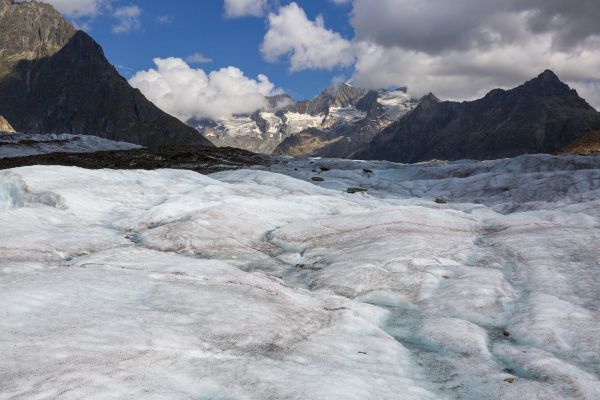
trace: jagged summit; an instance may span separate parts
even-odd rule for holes
[[[539,76],[535,79],[540,79],[546,81],[551,81],[560,82],[560,80],[558,76],[551,70],[550,69],[546,69],[545,71],[538,75]]]
[[[197,131],[159,109],[146,99],[137,89],[133,89],[105,58],[102,48],[85,32],[76,30],[51,5],[35,2],[14,3],[7,0],[0,0],[0,115],[4,115],[18,131],[26,133],[57,133],[90,134],[108,139],[150,146],[165,144],[194,144],[211,145]]]
[[[429,92],[429,93],[421,98],[420,102],[432,102],[437,103],[441,101],[440,99],[431,92]]]
[[[545,95],[557,94],[561,92],[567,93],[567,92],[571,91],[571,88],[560,80],[558,76],[551,70],[546,70],[540,74],[536,77],[524,83],[522,87],[527,89],[541,92]]]
[[[217,145],[237,147],[256,152],[264,153],[324,156],[333,157],[351,157],[353,153],[367,143],[386,126],[405,115],[417,105],[418,101],[410,97],[405,88],[373,90],[357,87],[345,82],[329,86],[313,99],[294,102],[289,96],[283,95],[269,99],[269,107],[247,115],[236,115],[231,118],[218,121],[188,121],[191,125],[196,127]],[[274,104],[284,105],[278,108]]]
[[[340,84],[335,84],[328,87],[312,100],[307,100],[298,102],[289,108],[292,111],[314,115],[326,115],[331,107],[343,108],[355,106],[360,100],[370,92],[370,89],[357,88],[345,83]]]

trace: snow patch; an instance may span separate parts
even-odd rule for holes
[[[225,120],[220,120],[217,125],[229,136],[235,137],[248,136],[252,136],[259,137],[261,133],[260,129],[254,120],[249,117],[245,116],[236,116]]]
[[[320,126],[323,122],[325,115],[314,115],[291,112],[285,112],[286,128],[286,133],[291,134],[295,134],[299,133],[304,130],[310,128],[316,128]]]
[[[330,107],[328,118],[331,118],[338,123],[349,124],[354,124],[366,118],[367,113],[359,110],[354,107],[347,107],[343,108],[339,107]]]
[[[266,121],[267,125],[266,133],[273,137],[280,132],[282,127],[283,127],[283,123],[282,119],[273,113],[267,112],[261,112],[260,115],[261,118]]]
[[[403,116],[416,107],[417,102],[410,97],[405,90],[394,90],[392,91],[381,91],[378,96],[377,102],[383,106],[386,117],[392,121],[398,120]]]

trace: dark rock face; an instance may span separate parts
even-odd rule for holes
[[[287,107],[286,110],[289,111],[312,115],[327,114],[330,107],[346,107],[355,106],[370,92],[367,89],[355,88],[347,84],[340,84],[342,85],[330,87],[315,98],[311,100],[301,101]]]
[[[492,91],[482,99],[470,102],[441,102],[432,95],[426,96],[417,108],[402,119],[391,125],[374,138],[366,150],[357,154],[357,158],[386,160],[398,162],[411,163],[435,159],[454,160],[466,158],[479,160],[501,158],[531,153],[553,153],[591,132],[600,130],[600,114],[565,84],[551,71],[546,71],[536,78],[514,89],[508,91],[497,89]]]
[[[339,126],[327,129],[308,128],[299,133],[285,138],[275,149],[272,154],[277,155],[308,156],[332,158],[354,158],[355,154],[369,145],[372,140],[382,130],[384,126],[381,120],[376,117],[369,117],[352,126]]]
[[[147,146],[155,146],[163,144],[187,144],[212,145],[195,130],[163,112],[146,99],[138,90],[131,88],[106,59],[100,46],[84,32],[76,31],[50,6],[35,2],[14,4],[9,0],[0,0],[0,68],[7,68],[7,72],[0,76],[0,113],[19,131],[29,133],[58,133],[89,134],[113,140],[130,142]],[[6,38],[2,32],[7,32]]]

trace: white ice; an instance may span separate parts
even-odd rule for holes
[[[0,134],[0,158],[19,157],[61,152],[68,153],[80,153],[100,151],[119,150],[127,150],[141,148],[141,146],[124,142],[119,142],[88,135],[54,134],[33,134],[13,133],[5,135]]]
[[[354,107],[331,107],[327,119],[331,119],[333,121],[330,123],[349,124],[353,124],[357,123],[367,117],[367,113],[359,110]]]
[[[285,130],[288,135],[296,134],[306,129],[319,127],[323,122],[325,115],[314,115],[291,112],[286,112],[284,116],[285,116]]]
[[[225,134],[229,137],[236,137],[245,136],[256,137],[260,137],[261,133],[260,129],[254,120],[253,120],[248,116],[235,116],[229,119],[218,121],[220,127]]]
[[[417,106],[418,102],[411,98],[407,92],[403,90],[392,90],[388,91],[380,91],[378,98],[378,103],[384,108],[385,116],[391,121],[397,120],[406,114]]]
[[[292,160],[260,170],[239,170],[204,176],[186,171],[94,171],[63,167],[26,167],[0,173],[0,399],[84,398],[217,399],[600,399],[600,186],[600,156],[525,156],[514,159],[485,162],[430,163],[408,166],[388,163],[314,159]],[[348,187],[364,187],[368,193],[346,194]],[[448,204],[434,203],[442,195]]]

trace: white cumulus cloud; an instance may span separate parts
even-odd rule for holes
[[[129,81],[132,86],[137,88],[150,100],[162,109],[184,121],[194,118],[198,119],[209,118],[216,120],[230,117],[234,114],[250,113],[267,106],[266,96],[280,93],[265,75],[258,75],[257,80],[249,78],[239,69],[235,67],[229,67],[213,71],[207,74],[204,70],[191,68],[184,60],[177,58],[168,58],[164,59],[156,58],[154,61],[156,68],[138,72]]]
[[[224,5],[225,15],[230,18],[236,18],[246,16],[262,16],[267,8],[267,0],[225,0]]]
[[[280,8],[278,14],[272,13],[268,15],[268,29],[261,47],[261,51],[265,59],[270,62],[274,62],[283,57],[289,57],[290,69],[296,71],[307,69],[332,69],[336,67],[344,67],[352,65],[354,61],[354,53],[352,43],[344,38],[338,33],[326,28],[323,17],[319,15],[314,22],[309,19],[303,9],[293,2],[286,6]]]
[[[129,32],[133,30],[139,30],[141,27],[141,18],[142,10],[137,6],[131,5],[129,6],[125,6],[115,9],[113,13],[113,17],[116,18],[117,22],[112,28],[112,33],[125,33]]]

